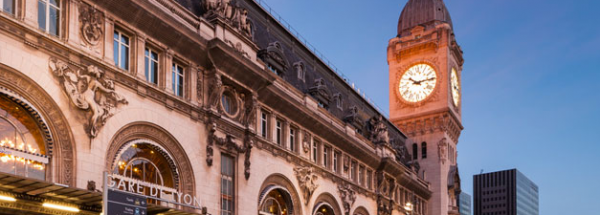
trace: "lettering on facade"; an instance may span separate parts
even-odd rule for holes
[[[131,193],[152,198],[157,200],[162,201],[173,203],[197,209],[202,208],[200,200],[197,197],[190,194],[183,193],[175,189],[154,184],[118,175],[114,175],[108,174],[107,184],[109,189],[114,189]]]

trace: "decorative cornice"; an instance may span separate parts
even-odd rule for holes
[[[458,121],[447,112],[438,113],[402,120],[395,122],[396,126],[408,135],[413,137],[437,132],[446,132],[454,143],[457,143],[462,129]]]

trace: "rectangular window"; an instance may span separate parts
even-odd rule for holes
[[[330,152],[329,154],[330,150],[329,147],[323,147],[323,166],[327,168],[329,167],[329,160]]]
[[[318,159],[318,142],[313,140],[312,154],[313,162],[315,162],[316,163]]]
[[[365,168],[364,166],[360,166],[359,169],[359,173],[358,171],[359,175],[358,177],[359,183],[359,185],[364,186],[365,177],[364,173],[365,175]]]
[[[159,67],[158,54],[154,51],[146,47],[145,52],[145,72],[146,80],[150,83],[157,85],[158,83],[158,69]]]
[[[221,215],[233,215],[234,209],[234,171],[235,173],[234,166],[234,158],[223,154],[222,153],[221,160]]]
[[[357,182],[357,163],[356,161],[352,161],[351,164],[351,172],[350,172],[352,181]]]
[[[372,172],[371,170],[367,170],[367,177],[366,181],[367,183],[367,187],[368,189],[372,189]]]
[[[335,153],[334,151],[333,158],[333,171],[336,173],[340,173],[338,172],[339,170],[339,159],[340,155],[339,155],[340,153],[336,151]]]
[[[0,0],[0,10],[6,13],[8,13],[14,15],[15,13],[15,0]]]
[[[184,74],[183,67],[177,64],[178,63],[173,63],[172,70],[172,85],[173,91],[176,96],[182,97],[185,95],[183,94],[184,88]]]
[[[276,123],[276,135],[275,140],[276,138],[276,143],[280,146],[282,145],[283,129],[283,123],[279,120],[277,120]]]
[[[263,112],[261,114],[261,136],[266,139],[268,134],[267,129],[268,131],[268,117],[267,113]]]
[[[295,130],[294,128],[290,128],[289,131],[289,150],[291,151],[295,151],[295,145],[296,137]]]
[[[38,20],[39,28],[47,33],[52,34],[50,35],[58,36],[59,31],[60,15],[60,0],[38,0]]]
[[[114,31],[113,44],[113,50],[115,65],[120,68],[124,70],[129,70],[129,57],[130,41],[129,37],[118,31]]]

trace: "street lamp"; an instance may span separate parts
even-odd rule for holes
[[[405,206],[404,207],[405,210],[407,215],[408,215],[412,214],[413,208],[413,204],[411,202],[407,202]]]

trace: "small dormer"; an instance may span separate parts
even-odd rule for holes
[[[314,81],[314,83],[313,87],[309,88],[309,89],[308,93],[314,97],[317,101],[319,106],[323,108],[328,109],[330,104],[331,99],[331,95],[329,90],[325,83],[325,81],[323,78],[319,78]]]
[[[269,70],[281,77],[284,77],[287,71],[289,66],[284,54],[283,49],[280,43],[278,41],[270,43],[267,48],[259,51],[258,56],[267,66]]]

